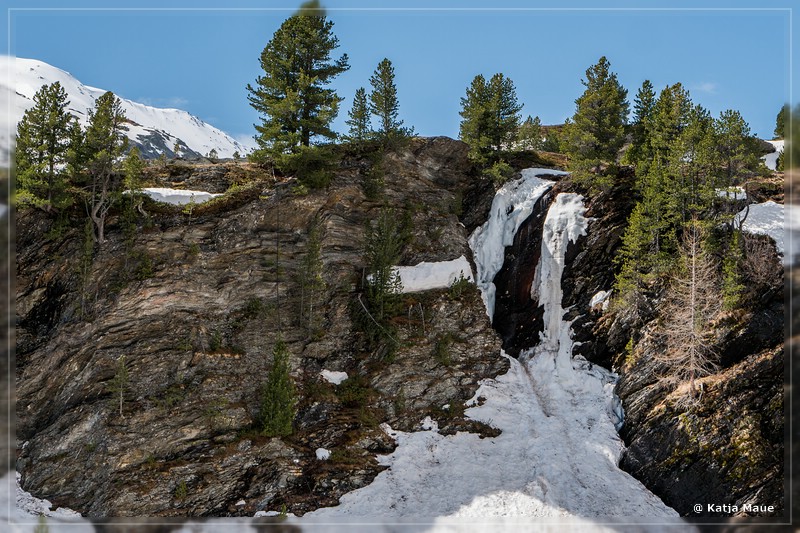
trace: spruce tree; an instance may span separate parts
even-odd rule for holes
[[[101,247],[105,241],[105,222],[109,211],[118,199],[121,192],[120,184],[114,181],[114,173],[117,161],[127,147],[128,141],[123,132],[127,130],[125,115],[119,99],[111,92],[106,92],[96,100],[94,109],[90,111],[85,143],[89,181],[89,195],[87,208],[95,229],[95,240]]]
[[[365,89],[362,87],[356,91],[351,109],[348,113],[349,118],[346,122],[349,128],[347,139],[353,142],[361,142],[367,139],[371,131],[370,122],[370,113]]]
[[[314,139],[331,140],[337,138],[330,125],[338,113],[338,106],[343,99],[327,87],[336,76],[349,69],[347,53],[334,60],[330,56],[338,46],[338,40],[332,32],[333,22],[328,20],[316,0],[303,5],[299,12],[285,20],[261,53],[260,62],[264,75],[258,77],[254,86],[247,84],[248,98],[251,105],[261,116],[261,124],[255,126],[257,131],[255,138],[259,146],[256,157],[270,156],[279,160],[288,154],[300,152],[300,147],[308,147]]]
[[[519,111],[523,108],[518,102],[515,88],[512,80],[501,73],[497,73],[489,80],[490,110],[492,118],[489,129],[489,137],[492,147],[496,150],[506,150],[510,149],[517,137],[520,123]]]
[[[726,110],[721,113],[718,119],[714,121],[715,139],[715,144],[720,160],[722,170],[717,187],[728,187],[738,184],[747,172],[754,172],[759,165],[759,156],[758,149],[751,134],[749,126],[738,111],[732,110]]]
[[[604,56],[597,63],[586,70],[586,79],[581,82],[586,88],[584,92],[576,101],[576,110],[570,125],[566,128],[567,153],[574,178],[586,181],[591,184],[609,184],[609,180],[601,178],[603,166],[612,166],[616,163],[617,155],[625,140],[625,129],[629,107],[626,90],[620,84],[615,73],[610,71],[610,64]]]
[[[293,422],[296,410],[296,394],[294,384],[290,375],[289,358],[288,348],[283,340],[279,338],[273,350],[273,361],[266,382],[262,388],[261,399],[261,406],[259,417],[262,434],[269,437],[289,436],[293,430]]]
[[[67,110],[68,101],[66,92],[58,81],[52,84],[42,86],[33,97],[34,105],[25,112],[17,127],[16,148],[17,201],[40,207],[48,211],[63,209],[72,203],[72,198],[67,192],[69,181],[65,168],[68,162],[77,121]]]
[[[369,108],[371,113],[377,117],[379,126],[377,132],[384,140],[404,136],[410,133],[402,127],[403,121],[398,119],[399,105],[394,77],[394,69],[390,60],[385,57],[378,65],[370,79],[372,90],[369,96]]]

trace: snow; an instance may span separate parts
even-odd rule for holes
[[[0,218],[2,218],[8,211],[8,207],[6,204],[0,203]]]
[[[321,461],[329,460],[331,453],[329,450],[323,448],[318,448],[315,452],[316,458]]]
[[[607,310],[609,303],[609,298],[611,294],[611,291],[607,291],[601,290],[596,293],[591,299],[589,305],[590,308],[593,309],[597,306],[600,306],[603,311]]]
[[[495,287],[492,281],[503,265],[505,247],[513,244],[514,237],[521,224],[530,216],[537,201],[553,186],[554,182],[539,178],[545,175],[566,175],[566,172],[549,169],[533,168],[522,170],[522,178],[505,183],[499,190],[494,197],[487,222],[475,230],[468,240],[476,266],[476,282],[482,293],[488,316],[492,319],[494,312]]]
[[[761,158],[765,160],[764,161],[766,166],[771,170],[776,170],[777,166],[777,161],[779,154],[783,152],[784,148],[785,142],[784,140],[773,140],[771,141],[766,141],[772,144],[776,151],[772,153],[766,155]]]
[[[742,187],[738,186],[733,187],[716,189],[716,196],[721,198],[725,198],[731,200],[743,200],[747,198],[746,193]]]
[[[3,111],[0,115],[0,153],[0,164],[7,163],[11,140],[16,132],[16,125],[26,110],[33,105],[33,96],[44,85],[58,81],[67,92],[69,103],[68,108],[84,126],[88,123],[88,111],[94,108],[94,101],[106,91],[85,85],[68,73],[41,61],[0,55],[0,107]],[[119,97],[127,119],[136,124],[129,124],[127,136],[133,141],[158,131],[166,140],[167,146],[171,148],[178,139],[194,151],[204,155],[214,148],[221,158],[232,157],[234,152],[247,153],[252,147],[245,146],[218,129],[182,110],[156,108]]]
[[[758,204],[752,204],[738,213],[734,219],[736,225],[746,215],[742,229],[747,232],[755,234],[764,234],[769,236],[774,240],[779,254],[785,255],[784,237],[785,235],[785,210],[784,205],[775,203],[773,200]]]
[[[399,275],[402,285],[402,292],[407,293],[449,287],[461,277],[473,281],[473,277],[471,267],[467,259],[463,255],[454,260],[439,262],[422,262],[414,266],[402,266],[394,267],[394,271]]]
[[[563,193],[555,199],[545,219],[541,261],[537,268],[539,301],[545,307],[546,327],[539,345],[524,352],[519,360],[507,357],[511,369],[495,379],[483,379],[473,398],[466,403],[465,416],[502,430],[498,437],[481,439],[477,434],[459,432],[449,437],[438,433],[434,420],[427,416],[420,426],[427,431],[408,433],[381,426],[398,443],[394,453],[377,457],[380,464],[387,466],[370,485],[342,496],[339,506],[317,510],[304,516],[300,524],[364,519],[434,521],[436,526],[426,531],[448,531],[449,524],[462,524],[468,518],[493,522],[499,517],[505,522],[546,516],[548,523],[573,525],[585,530],[592,528],[591,518],[624,517],[647,517],[658,523],[680,523],[676,512],[664,504],[635,479],[617,467],[624,446],[617,432],[624,413],[613,391],[616,375],[579,357],[573,358],[569,323],[564,322],[560,286],[566,244],[586,233],[588,222],[580,195]],[[493,247],[491,241],[479,237],[513,238],[513,231],[505,232],[508,220],[498,216],[493,204],[492,214],[499,229],[488,226],[473,242],[484,247]],[[477,263],[487,266],[494,256],[478,246],[473,248]],[[499,191],[504,212],[513,213],[516,202],[505,202],[511,190]],[[529,193],[542,183],[527,183]],[[521,201],[530,201],[531,194],[519,194]],[[532,176],[516,184],[517,189]],[[476,530],[503,530],[483,527]]]
[[[338,385],[348,378],[348,373],[341,371],[331,371],[324,369],[319,374],[327,381],[335,385]]]
[[[198,204],[203,203],[211,199],[223,195],[219,193],[211,193],[203,191],[193,190],[183,190],[167,188],[143,188],[142,192],[147,195],[155,201],[162,202],[174,205],[186,205],[192,203]]]

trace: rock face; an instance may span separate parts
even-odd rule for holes
[[[337,502],[340,494],[367,484],[381,469],[373,456],[393,450],[394,442],[378,427],[382,421],[404,430],[415,429],[426,414],[436,418],[445,429],[483,432],[488,429],[465,421],[457,409],[442,409],[471,398],[480,379],[504,372],[509,364],[498,356],[499,342],[487,319],[476,288],[455,296],[444,290],[405,295],[396,322],[400,346],[391,362],[366,349],[363,336],[351,319],[362,277],[364,225],[376,216],[382,204],[365,198],[360,184],[365,163],[350,155],[335,173],[330,189],[297,196],[292,182],[274,182],[255,168],[232,164],[151,171],[153,185],[175,185],[221,192],[245,174],[250,184],[191,211],[146,204],[151,217],[127,243],[117,217],[109,221],[109,240],[90,262],[83,261],[82,228],[70,228],[61,236],[46,216],[36,212],[21,212],[17,222],[17,360],[18,466],[25,490],[90,516],[233,516],[286,508],[296,514]],[[385,156],[384,199],[408,213],[415,229],[402,257],[405,264],[470,257],[466,229],[459,222],[461,199],[470,181],[465,144],[447,139],[415,140],[407,149]],[[280,439],[261,436],[256,427],[261,391],[272,363],[272,350],[279,337],[287,343],[299,401],[293,436]],[[321,225],[324,288],[313,329],[301,315],[298,279],[312,222]],[[322,369],[347,372],[351,378],[336,386],[320,377]],[[120,360],[127,369],[120,406]],[[332,450],[329,461],[317,460],[315,449]]]
[[[578,189],[568,180],[558,181],[548,195],[552,198],[561,192],[578,192],[586,196],[587,215],[590,219],[587,234],[568,246],[562,282],[564,318],[572,321],[573,337],[576,343],[573,353],[620,373],[617,391],[627,415],[621,433],[628,446],[620,465],[681,514],[695,516],[692,505],[712,503],[738,505],[738,514],[781,516],[783,508],[783,381],[783,271],[771,241],[759,236],[744,236],[748,245],[768,247],[749,286],[746,308],[725,316],[715,327],[715,345],[720,371],[702,381],[704,389],[700,401],[691,406],[679,400],[680,395],[662,386],[656,376],[664,370],[653,363],[653,354],[665,348],[654,341],[662,289],[655,287],[638,309],[590,307],[591,298],[599,291],[611,291],[616,270],[613,261],[634,202],[630,191],[633,175],[624,172],[613,189],[593,195]],[[542,325],[542,307],[530,298],[530,283],[537,264],[541,240],[541,226],[549,200],[545,198],[519,231],[513,245],[506,250],[506,262],[495,280],[497,295],[494,326],[502,338],[505,351],[514,355],[538,342]],[[701,516],[728,516],[732,513],[709,512],[706,506]],[[626,347],[633,336],[632,355]],[[773,505],[773,512],[758,510]],[[753,511],[743,510],[748,503]]]

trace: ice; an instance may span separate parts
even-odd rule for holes
[[[324,369],[319,374],[327,381],[335,385],[338,385],[348,378],[348,373],[341,371],[332,371]]]
[[[192,203],[198,204],[203,203],[211,199],[223,195],[219,193],[211,193],[203,191],[193,190],[185,190],[166,188],[143,188],[142,192],[147,195],[155,201],[162,202],[174,205],[186,205]]]
[[[422,262],[414,266],[403,266],[393,267],[399,276],[402,284],[402,292],[406,293],[450,287],[453,283],[462,277],[473,282],[472,269],[467,259],[463,255],[454,260],[439,262]]]
[[[596,293],[591,299],[589,305],[590,308],[593,309],[599,306],[603,311],[607,310],[609,303],[609,298],[611,294],[611,291],[607,291],[601,290]]]
[[[499,189],[494,197],[487,222],[475,230],[468,240],[476,266],[476,283],[481,291],[488,315],[492,320],[494,313],[495,287],[493,281],[503,264],[505,247],[511,245],[518,229],[525,220],[530,216],[537,201],[553,186],[554,182],[540,178],[539,176],[549,175],[560,176],[568,173],[552,169],[532,168],[523,170],[521,178],[506,183]]]

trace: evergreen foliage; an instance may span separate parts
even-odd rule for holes
[[[299,283],[301,291],[300,314],[308,333],[313,334],[317,326],[317,317],[321,303],[320,299],[325,288],[326,284],[322,276],[323,265],[321,255],[322,227],[320,221],[315,220],[309,228],[305,254],[301,260],[300,267]]]
[[[120,418],[124,418],[123,409],[125,392],[127,392],[129,385],[129,374],[127,368],[125,356],[120,356],[115,365],[115,372],[114,376],[107,386],[109,390],[118,402]]]
[[[369,97],[369,111],[377,117],[379,126],[377,133],[383,141],[390,141],[394,139],[401,139],[410,135],[412,131],[402,126],[403,121],[398,119],[399,109],[399,104],[395,82],[394,69],[390,60],[385,57],[378,65],[370,79],[371,91]]]
[[[136,231],[136,226],[137,212],[143,212],[142,205],[142,177],[146,163],[142,160],[138,148],[134,147],[130,151],[123,162],[123,190],[127,193],[123,209],[123,229],[128,247],[130,250]]]
[[[365,89],[362,87],[356,90],[352,106],[348,114],[349,118],[346,122],[349,128],[347,138],[350,142],[361,142],[367,140],[371,134],[370,117],[370,112]]]
[[[261,124],[256,125],[257,134],[255,138],[259,147],[254,155],[257,159],[269,156],[280,166],[289,158],[316,139],[331,140],[337,137],[331,129],[331,123],[338,114],[338,107],[342,99],[332,89],[326,88],[336,76],[349,69],[348,56],[344,54],[334,61],[330,56],[338,46],[338,39],[332,34],[333,22],[326,17],[317,0],[304,4],[298,12],[283,22],[261,53],[260,64],[265,74],[258,77],[254,86],[247,84],[249,104],[261,115]]]
[[[788,103],[783,105],[776,117],[776,125],[774,130],[774,134],[775,138],[780,139],[784,139],[786,136],[786,127],[787,119],[790,114],[790,107]]]
[[[266,382],[262,388],[261,401],[261,407],[259,415],[260,427],[262,434],[269,437],[281,437],[290,435],[293,431],[293,421],[295,416],[297,399],[294,384],[290,375],[289,358],[288,348],[283,340],[279,338],[273,350],[273,361]]]
[[[470,145],[470,158],[482,165],[487,165],[497,160],[496,151],[510,148],[516,139],[520,126],[519,110],[523,107],[518,102],[515,88],[511,79],[506,77],[501,73],[497,73],[488,81],[480,74],[475,77],[467,89],[466,96],[461,99],[461,118],[459,138]]]
[[[393,267],[399,262],[402,251],[407,239],[398,221],[397,213],[392,209],[382,209],[376,220],[367,226],[365,244],[365,257],[367,264],[367,270],[366,293],[370,311],[377,321],[381,322],[392,312],[401,288],[399,277]]]
[[[652,83],[646,79],[638,91],[634,101],[634,115],[631,130],[631,145],[626,155],[627,162],[633,165],[639,170],[644,170],[643,165],[647,165],[652,159],[652,152],[648,143],[649,137],[649,129],[651,124],[655,106],[656,96]]]
[[[120,184],[114,181],[114,172],[117,161],[127,147],[128,138],[123,135],[127,129],[125,115],[119,99],[111,92],[106,92],[95,101],[95,108],[89,112],[89,124],[86,132],[85,143],[89,180],[89,195],[87,208],[95,229],[95,240],[101,247],[105,241],[105,222],[109,211],[118,200],[121,192]]]
[[[576,110],[571,122],[566,129],[566,149],[574,179],[593,185],[608,186],[611,181],[609,167],[614,168],[617,160],[617,155],[625,140],[625,129],[629,107],[627,99],[627,92],[618,81],[616,74],[610,71],[610,64],[604,56],[597,63],[586,70],[586,79],[581,82],[586,88],[584,92],[576,101]]]
[[[42,86],[33,97],[34,105],[25,112],[17,127],[16,150],[17,202],[21,204],[29,204],[49,211],[67,208],[72,202],[72,196],[68,194],[69,180],[64,168],[72,156],[73,139],[80,139],[80,130],[74,117],[66,111],[68,103],[66,92],[58,81],[52,84]]]
[[[537,151],[543,149],[544,141],[540,119],[538,116],[534,117],[528,116],[519,128],[518,137],[518,147],[524,150],[532,150]]]

